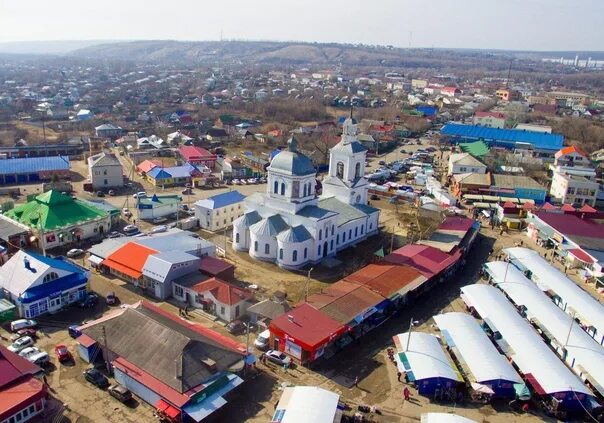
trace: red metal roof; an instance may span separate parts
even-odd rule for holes
[[[586,253],[581,249],[569,249],[567,251],[579,260],[585,263],[590,264],[594,263],[594,259]]]
[[[583,219],[571,214],[564,214],[541,211],[537,213],[537,217],[557,231],[565,235],[572,235],[590,238],[599,238],[604,239],[604,225],[599,224],[591,220]]]
[[[479,117],[491,117],[501,119],[506,119],[506,115],[504,113],[498,112],[478,111],[476,112],[475,112],[474,116]]]
[[[5,420],[14,414],[39,400],[47,395],[47,388],[42,382],[33,376],[27,375],[20,381],[0,390],[0,420]]]
[[[132,277],[138,278],[142,275],[142,271],[148,256],[158,253],[158,250],[151,249],[133,242],[128,242],[114,252],[101,262],[101,264]]]
[[[147,173],[154,168],[161,165],[161,163],[156,161],[148,160],[146,160],[137,165],[137,171]]]
[[[220,303],[232,306],[242,301],[248,300],[252,298],[253,294],[250,292],[233,285],[229,283],[216,278],[210,278],[210,279],[197,283],[191,287],[195,292],[200,293],[210,292],[215,299]]]
[[[213,257],[209,256],[201,257],[199,268],[203,272],[209,274],[213,276],[230,269],[234,267],[234,265],[223,260]]]
[[[581,148],[573,145],[573,146],[564,147],[557,152],[555,154],[555,158],[559,158],[565,155],[576,153],[585,157],[587,157],[588,156],[586,152]]]
[[[452,217],[447,217],[443,223],[437,229],[444,230],[461,231],[466,232],[473,226],[474,220],[467,218],[459,216]]]
[[[304,304],[295,308],[271,321],[270,326],[270,331],[280,336],[284,333],[296,343],[306,349],[311,351],[343,333],[348,329],[346,327],[315,308],[308,304]]]
[[[181,155],[186,161],[211,160],[216,159],[216,156],[205,149],[199,147],[193,146],[182,146],[178,149]]]
[[[461,256],[461,252],[457,249],[451,254],[447,254],[436,248],[427,245],[409,244],[384,257],[385,261],[396,264],[405,264],[416,269],[427,278],[430,278],[444,270],[458,261]]]
[[[406,265],[402,265],[379,263],[381,264],[370,264],[362,269],[346,277],[345,280],[356,282],[364,285],[383,296],[388,298],[402,289],[406,286],[420,280],[425,281],[426,277],[424,276],[414,268]]]
[[[15,353],[12,352],[5,347],[0,345],[0,388],[1,388],[14,382],[25,375],[33,375],[38,373],[41,371],[40,367],[31,363],[24,358]]]

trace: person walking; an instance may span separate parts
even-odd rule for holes
[[[354,386],[357,387],[358,387],[359,378],[357,375],[354,380]]]
[[[401,377],[402,375],[400,371],[398,371],[397,374],[397,378],[398,382],[401,382]]]
[[[411,394],[409,389],[406,385],[403,391],[404,400],[407,401],[411,400],[410,399],[410,394]]]

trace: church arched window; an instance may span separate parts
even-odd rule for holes
[[[359,195],[357,195],[356,199],[356,203],[360,203],[361,199],[361,196]]]
[[[285,183],[281,183],[281,190],[280,194],[283,195],[285,195]]]
[[[303,197],[305,197],[309,194],[307,192],[307,188],[308,188],[306,184],[305,184],[303,188]]]
[[[344,170],[344,166],[343,162],[338,162],[336,166],[336,176],[339,178],[343,178]]]
[[[355,167],[355,178],[359,178],[361,175],[361,164],[359,163],[357,163]]]
[[[297,262],[297,258],[298,254],[297,250],[294,250],[292,254],[292,260],[293,262]]]
[[[282,260],[283,260],[283,249],[282,247],[279,251],[279,259]]]
[[[237,232],[235,236],[235,242],[238,243],[239,243],[240,239],[240,234]]]
[[[278,194],[278,189],[279,185],[278,181],[275,181],[274,184],[274,193],[277,194]]]

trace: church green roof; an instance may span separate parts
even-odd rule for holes
[[[35,197],[32,201],[19,205],[5,213],[5,216],[27,226],[36,228],[41,226],[46,231],[66,227],[83,223],[108,216],[108,213],[96,207],[91,204],[71,197],[58,191],[52,190]]]

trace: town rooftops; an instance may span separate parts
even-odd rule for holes
[[[47,171],[66,171],[70,169],[69,157],[65,156],[53,156],[51,157],[32,157],[8,159],[0,159],[0,175],[8,175],[30,173],[35,173]]]
[[[115,311],[110,315],[84,325],[80,329],[85,336],[103,344],[116,355],[137,366],[171,388],[182,394],[193,390],[222,371],[237,371],[242,369],[245,347],[237,342],[200,325],[186,321],[146,301],[142,301]]]
[[[442,135],[454,137],[461,137],[471,139],[491,141],[507,144],[531,144],[534,148],[553,151],[557,151],[562,147],[564,139],[562,135],[510,129],[491,128],[475,125],[467,125],[455,123],[447,123],[441,130]]]
[[[209,279],[201,281],[198,283],[191,286],[194,291],[201,293],[208,291],[211,292],[216,300],[223,304],[234,305],[242,301],[253,299],[253,294],[250,292],[217,278],[214,277]]]
[[[462,151],[470,154],[475,157],[482,157],[489,153],[490,149],[483,141],[474,141],[476,142],[464,143],[460,143],[459,146]]]
[[[454,164],[467,166],[486,167],[486,165],[484,164],[469,153],[456,153],[451,155],[449,160]]]
[[[134,278],[138,278],[142,276],[144,266],[149,256],[159,252],[133,242],[128,242],[120,248],[116,250],[105,259],[101,264],[114,270]]]
[[[241,202],[247,197],[235,190],[215,195],[205,199],[198,200],[194,205],[212,210],[217,209]]]
[[[604,225],[588,219],[582,219],[572,214],[566,214],[543,211],[534,214],[537,218],[564,236],[569,238],[583,248],[604,251]]]
[[[589,156],[588,155],[581,147],[572,145],[574,146],[568,146],[561,149],[555,153],[555,157],[556,159],[569,154],[576,153],[582,156],[587,158]]]
[[[505,114],[501,112],[485,111],[478,111],[474,113],[475,118],[476,117],[482,118],[485,117],[491,117],[499,119],[506,119],[506,115]]]
[[[409,244],[396,250],[384,258],[385,261],[397,264],[406,264],[415,268],[427,278],[430,278],[441,273],[443,271],[457,262],[461,256],[461,254],[458,249],[452,256],[436,248],[428,245]]]
[[[370,264],[356,272],[345,277],[345,280],[361,284],[378,293],[384,297],[389,298],[397,294],[401,296],[417,287],[428,279],[411,266],[382,263],[378,264]]]
[[[117,166],[122,167],[121,163],[114,154],[102,152],[88,158],[88,162],[89,166],[93,167],[98,166]]]
[[[216,159],[216,155],[215,155],[204,149],[200,147],[192,146],[182,146],[179,148],[179,152],[183,158],[187,161],[195,161],[207,159]]]
[[[492,174],[492,186],[494,187],[508,189],[526,188],[531,189],[538,189],[545,190],[545,188],[533,179],[529,177],[520,175]]]

